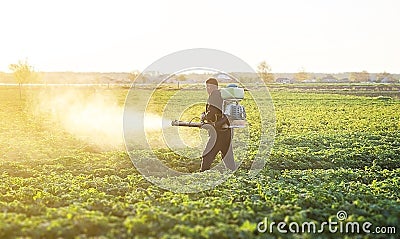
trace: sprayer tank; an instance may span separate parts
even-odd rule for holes
[[[221,91],[221,96],[224,100],[231,99],[242,100],[244,97],[244,90],[243,88],[233,87],[228,87],[226,88],[222,88]]]

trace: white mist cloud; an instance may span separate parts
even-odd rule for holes
[[[123,131],[123,121],[124,107],[118,104],[116,97],[110,92],[103,90],[78,89],[63,87],[47,88],[40,92],[34,99],[35,113],[45,115],[45,117],[51,117],[51,120],[55,122],[55,126],[59,126],[76,137],[87,142],[98,146],[105,150],[116,149],[120,150],[124,148]],[[141,119],[144,113],[129,111],[129,118],[134,126],[130,129],[133,134],[144,129],[146,132],[161,131],[170,121],[161,118],[160,116],[152,114],[146,114],[144,120]],[[144,126],[137,125],[144,121]]]
[[[109,94],[102,94],[96,91],[92,91],[88,89],[77,89],[62,87],[64,88],[49,88],[45,89],[36,96],[36,113],[44,114],[49,117],[58,125],[62,127],[68,132],[81,139],[89,143],[92,143],[102,147],[111,148],[119,148],[123,146],[122,127],[122,118],[123,108],[117,104],[116,98]]]

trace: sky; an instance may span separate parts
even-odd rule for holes
[[[178,0],[149,0],[145,1],[119,0],[106,1],[102,0],[1,0],[0,5],[0,71],[9,72],[8,65],[25,59],[39,71],[112,72],[127,72],[135,70],[142,70],[161,57],[177,51],[193,48],[212,48],[230,53],[242,59],[255,69],[260,62],[265,60],[271,67],[272,72],[297,72],[303,69],[308,72],[335,73],[357,71],[400,73],[400,1],[396,0],[302,0],[279,0],[252,1],[204,0],[200,1]]]

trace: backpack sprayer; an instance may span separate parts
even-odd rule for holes
[[[225,88],[221,88],[220,93],[221,91],[221,96],[223,100],[222,109],[222,113],[228,118],[229,124],[222,128],[242,128],[246,127],[246,114],[244,106],[240,105],[239,103],[244,97],[244,89],[239,87],[235,84],[230,84]],[[199,122],[192,122],[193,118],[192,120],[188,122],[175,120],[171,122],[172,127],[173,126],[196,127],[200,128],[206,123],[202,120]]]

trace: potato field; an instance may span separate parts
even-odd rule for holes
[[[398,98],[364,94],[360,96],[350,91],[338,94],[333,91],[327,91],[275,88],[270,90],[275,111],[276,123],[274,143],[270,155],[265,155],[266,165],[255,178],[248,175],[249,159],[256,148],[249,142],[248,152],[236,151],[243,162],[237,171],[223,183],[210,190],[194,193],[175,193],[160,188],[147,181],[134,166],[121,141],[108,147],[79,136],[63,124],[74,118],[52,117],[55,112],[35,110],[43,95],[38,93],[53,90],[40,87],[23,87],[21,99],[18,87],[4,85],[0,90],[0,238],[234,238],[400,238],[400,102]],[[198,173],[201,160],[187,160],[164,148],[157,148],[153,151],[163,163],[181,172]],[[92,87],[88,86],[73,90],[86,97],[96,94],[112,98],[115,106],[122,109],[128,89],[120,87]],[[171,87],[158,90],[149,109],[155,113],[162,111],[165,101],[178,90]],[[258,126],[263,123],[250,111],[254,106],[251,100],[246,101],[251,140],[259,137]],[[184,90],[188,101],[207,98],[206,90],[193,88]],[[329,230],[330,221],[337,225],[356,222],[360,225],[359,230],[345,231],[346,227]],[[187,120],[202,113],[203,106],[199,105],[181,115]],[[137,159],[146,159],[148,152],[138,147],[134,154]],[[138,100],[147,89],[132,89]],[[261,95],[266,92],[251,89],[246,94]],[[90,125],[101,119],[89,115],[87,119]],[[204,174],[211,178],[220,172],[212,170]],[[102,115],[114,114],[106,109],[100,109]],[[361,227],[365,221],[369,223],[368,232]],[[302,227],[305,222],[309,226],[305,232]],[[339,218],[339,212],[346,214],[344,218]],[[51,93],[63,92],[62,88]],[[214,164],[221,163],[219,157]],[[315,232],[310,224],[315,225]]]

